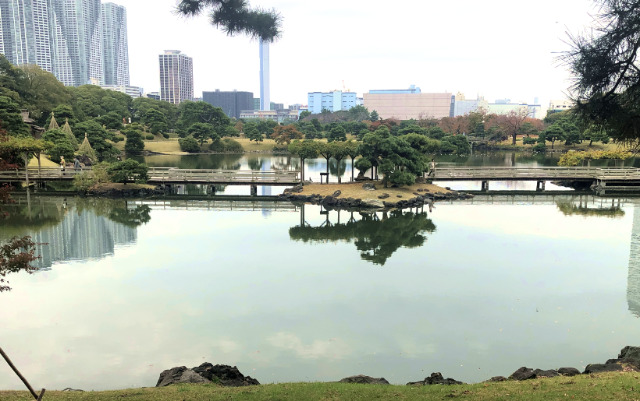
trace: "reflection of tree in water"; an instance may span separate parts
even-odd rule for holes
[[[628,308],[636,317],[640,317],[640,205],[636,204],[634,207],[634,214],[633,221],[630,244],[630,252],[628,270],[627,293]]]
[[[626,213],[622,209],[619,203],[616,206],[613,202],[610,207],[591,208],[587,206],[586,201],[583,205],[582,201],[578,204],[568,201],[556,201],[556,204],[559,210],[566,216],[576,215],[591,216],[599,216],[613,218],[623,217]]]
[[[256,158],[248,158],[247,163],[248,161],[248,166],[251,170],[256,171],[257,171],[261,170],[264,163],[264,159],[262,158],[254,157]]]
[[[8,238],[16,234],[11,233],[28,231],[32,232],[57,225],[61,222],[68,210],[63,202],[57,204],[48,202],[46,203],[32,202],[29,204],[20,202],[15,204],[3,205],[4,210],[8,213],[6,217],[3,216],[1,220],[2,228],[2,237]]]
[[[302,226],[290,227],[289,234],[291,239],[306,242],[344,241],[348,242],[352,241],[360,252],[361,258],[375,264],[384,265],[394,252],[401,247],[413,248],[422,246],[426,240],[425,232],[434,232],[436,228],[432,221],[428,219],[426,213],[403,212],[399,210],[382,213],[381,217],[376,213],[361,213],[361,220],[356,220],[351,212],[351,218],[345,223],[332,224],[328,220],[320,227]]]
[[[331,175],[337,177],[342,177],[344,174],[346,170],[346,164],[347,166],[346,160],[342,159],[338,165],[338,163],[335,159],[331,159],[329,163],[329,170]]]
[[[134,209],[126,208],[116,208],[112,209],[108,217],[111,221],[122,224],[128,227],[135,228],[150,221],[150,214],[151,208],[147,205],[136,205]]]

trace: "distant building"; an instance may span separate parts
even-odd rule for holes
[[[364,106],[370,111],[376,111],[381,118],[394,118],[402,120],[430,118],[440,118],[453,116],[455,101],[455,97],[450,93],[421,93],[421,90],[413,85],[408,89],[371,90],[363,96]]]
[[[254,98],[253,101],[253,109],[256,110],[260,110],[260,98]]]
[[[252,92],[236,91],[222,91],[216,90],[212,92],[203,92],[203,101],[208,103],[213,106],[221,108],[228,117],[236,118],[240,118],[240,112],[243,110],[251,110],[254,106],[253,102],[254,100]]]
[[[160,93],[158,92],[148,92],[150,93],[146,93],[145,97],[157,100],[160,100],[161,98]]]
[[[297,121],[298,117],[298,110],[291,110],[285,109],[283,110],[243,110],[240,114],[240,118],[245,119],[267,119],[275,121],[281,123],[291,121]]]
[[[126,86],[130,85],[127,29],[126,8],[112,3],[103,3],[102,8],[103,43],[104,85],[111,85]]]
[[[192,58],[187,56],[176,50],[166,50],[164,54],[159,55],[161,100],[167,101],[174,104],[180,104],[182,101],[194,99],[193,79],[193,67]]]
[[[564,111],[572,109],[575,105],[574,101],[568,100],[551,100],[549,106],[547,113],[548,114],[552,114],[552,113]]]
[[[516,103],[512,103],[509,99],[500,99],[493,103],[489,103],[488,108],[488,113],[491,114],[506,115],[513,111],[517,112],[526,110],[528,117],[533,118],[541,118],[541,106],[538,104]]]
[[[101,87],[104,89],[111,90],[127,94],[133,98],[137,98],[142,96],[142,88],[134,86],[122,85],[102,85]]]
[[[309,111],[313,114],[318,114],[325,110],[332,112],[344,110],[348,110],[353,107],[359,104],[357,96],[355,92],[330,91],[332,92],[308,92],[308,105]]]

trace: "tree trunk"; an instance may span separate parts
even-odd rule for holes
[[[352,170],[351,168],[352,172],[351,182],[354,182],[354,159],[356,158],[352,157],[351,159],[352,163]]]
[[[304,160],[306,159],[301,158],[301,182],[304,182]]]
[[[512,144],[515,145],[516,145],[516,139],[517,135],[515,132],[512,137]]]
[[[29,181],[28,162],[28,154],[24,154],[23,156],[25,163],[25,174],[26,184],[27,190],[29,187]]]

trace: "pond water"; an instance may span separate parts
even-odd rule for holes
[[[9,276],[13,291],[0,293],[0,345],[35,387],[94,390],[154,386],[161,371],[176,366],[194,367],[205,361],[233,365],[263,383],[293,381],[331,381],[355,374],[381,376],[396,384],[419,380],[436,371],[465,382],[478,382],[497,375],[508,375],[523,365],[536,368],[583,367],[615,357],[624,345],[640,345],[640,204],[639,200],[544,195],[540,196],[479,196],[470,201],[437,202],[434,209],[371,214],[325,211],[315,206],[298,206],[286,203],[211,201],[133,201],[42,197],[20,200],[0,229],[0,239],[29,233],[39,244],[39,272]],[[0,389],[24,389],[22,384],[5,363],[0,363]]]

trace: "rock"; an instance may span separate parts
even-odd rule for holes
[[[581,374],[579,373],[581,372],[577,369],[572,367],[563,367],[558,369],[558,373],[561,375],[566,376],[573,376]]]
[[[341,191],[340,190],[336,190],[333,194],[332,196],[336,198],[341,195]]]
[[[376,208],[384,208],[385,206],[382,200],[368,199],[370,200],[364,200],[362,201],[362,205],[363,207]]]
[[[246,378],[235,366],[223,365],[213,365],[210,363],[206,362],[197,367],[191,369],[206,379],[220,384],[224,386],[235,387],[254,385],[258,385],[261,383],[247,375]]]
[[[399,198],[402,198],[403,196],[399,194],[395,195]]]
[[[367,182],[362,185],[362,188],[366,190],[376,190],[375,184]]]
[[[617,363],[611,363],[609,364],[591,364],[587,365],[585,369],[584,374],[595,373],[622,371],[623,367]]]
[[[406,384],[408,385],[459,385],[464,383],[451,378],[444,379],[440,372],[433,373],[422,381],[414,382],[410,382]]]
[[[383,384],[388,385],[390,384],[386,379],[382,378],[374,378],[369,376],[363,375],[357,375],[341,379],[339,382],[342,383],[348,383],[371,384]]]
[[[536,374],[534,373],[533,369],[524,367],[521,367],[508,377],[511,379],[518,380],[525,380],[532,379],[536,378]]]
[[[506,380],[508,379],[503,376],[495,376],[488,380],[490,382],[499,382],[508,381]]]
[[[559,375],[558,371],[554,370],[547,370],[535,369],[534,372],[536,376],[536,377],[540,378],[541,377],[554,377],[559,376]]]
[[[155,387],[160,387],[167,386],[172,384],[185,383],[205,383],[211,382],[199,374],[190,369],[188,369],[184,366],[176,367],[166,370],[161,373],[157,383]]]
[[[84,392],[84,390],[80,389],[66,388],[61,391],[66,392]]]
[[[379,194],[378,199],[386,199],[390,197],[391,196],[387,193],[384,193],[380,195]]]
[[[624,363],[628,363],[632,365],[636,368],[640,369],[640,347],[631,346],[627,346],[623,348],[618,356],[619,361]]]

